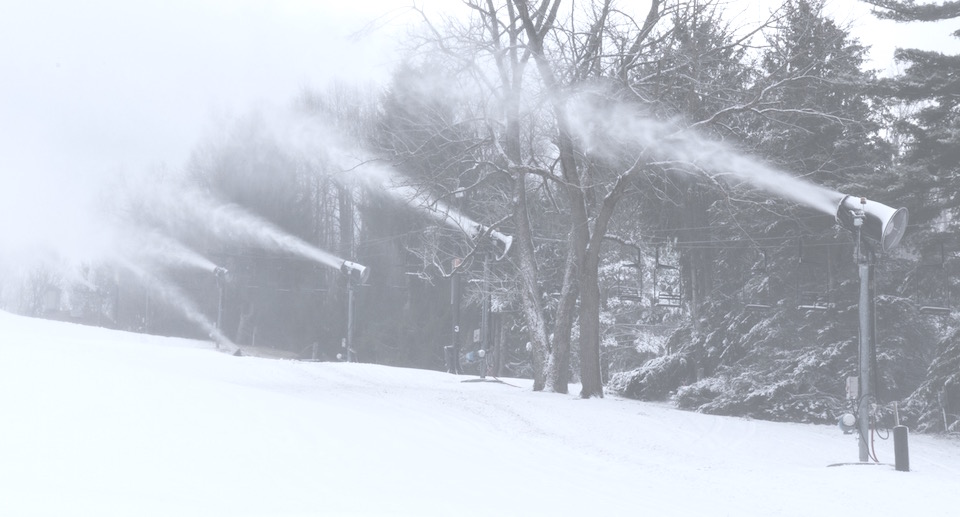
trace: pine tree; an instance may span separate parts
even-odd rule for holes
[[[948,1],[937,4],[922,4],[918,5],[912,0],[861,0],[867,3],[879,8],[875,13],[880,18],[905,22],[914,21],[937,21],[955,18],[960,16],[960,1]]]
[[[912,240],[922,246],[924,240],[956,241],[957,233],[956,217],[960,212],[960,196],[955,195],[960,186],[960,55],[946,55],[940,52],[906,48],[899,48],[894,57],[906,67],[901,74],[883,81],[881,90],[892,102],[905,104],[911,108],[910,115],[898,121],[896,130],[905,138],[898,159],[901,172],[900,194],[911,203],[911,223],[920,226]],[[923,430],[955,431],[960,425],[960,337],[956,331],[947,331],[940,338],[939,351],[929,368],[926,381],[912,396],[910,406],[917,414],[917,426]],[[902,22],[931,22],[960,18],[960,2],[952,1],[935,4],[917,4],[912,1],[864,0],[875,7],[877,16]],[[949,271],[954,271],[954,259],[945,261]],[[955,283],[950,275],[947,289],[956,290]],[[959,30],[952,35],[960,38]]]
[[[882,81],[878,91],[892,102],[904,104],[910,108],[909,115],[896,121],[895,131],[904,140],[900,158],[902,185],[897,194],[912,202],[911,223],[928,223],[960,208],[960,199],[951,194],[957,190],[956,175],[960,161],[960,86],[960,55],[946,55],[940,52],[899,47],[894,57],[905,66],[902,74]],[[867,2],[883,9],[875,11],[878,16],[904,22],[917,21],[936,21],[960,17],[960,2],[948,2],[938,5],[917,5],[912,2],[898,2],[887,0],[867,0]],[[953,34],[960,38],[960,30]]]
[[[855,295],[834,297],[830,314],[806,313],[797,309],[797,238],[802,235],[821,237],[822,268],[834,271],[829,276],[838,293],[856,292],[856,284],[849,267],[844,271],[838,265],[851,262],[852,248],[849,234],[836,232],[833,217],[815,216],[809,210],[754,192],[735,190],[723,201],[714,204],[711,214],[712,238],[718,245],[714,288],[705,308],[702,332],[677,332],[668,347],[674,352],[616,380],[617,388],[627,396],[661,397],[675,390],[680,406],[716,413],[750,415],[758,418],[829,422],[841,402],[843,377],[856,374],[856,314]],[[744,109],[738,122],[740,146],[791,172],[842,191],[869,188],[871,197],[891,180],[884,172],[889,153],[882,140],[867,91],[875,79],[861,68],[866,50],[824,14],[822,1],[793,0],[785,3],[781,24],[772,33]],[[881,367],[890,363],[919,329],[911,328],[889,339]],[[888,318],[906,319],[908,306],[893,298],[881,300],[879,310]],[[763,292],[774,309],[767,313],[745,312],[748,294]],[[830,288],[826,278],[818,287],[823,292]],[[897,385],[896,397],[910,390]]]

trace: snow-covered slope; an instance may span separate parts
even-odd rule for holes
[[[781,424],[687,413],[666,406],[613,398],[583,401],[571,396],[531,392],[529,381],[509,381],[517,386],[462,381],[469,378],[440,373],[357,364],[311,363],[228,356],[201,342],[139,335],[19,317],[0,312],[0,515],[7,516],[170,516],[397,515],[401,516],[837,515],[954,514],[960,510],[960,445],[956,441],[911,435],[911,473],[901,473],[888,466],[826,467],[831,463],[857,461],[857,443],[834,427]],[[893,463],[892,442],[877,443],[880,460]]]

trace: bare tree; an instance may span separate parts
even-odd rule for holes
[[[630,166],[609,178],[594,178],[581,159],[567,113],[569,95],[604,74],[605,40],[612,13],[618,13],[618,24],[630,19],[608,0],[582,13],[578,4],[560,20],[561,1],[536,2],[479,0],[465,2],[476,16],[477,24],[433,30],[434,42],[440,53],[462,64],[477,81],[478,87],[496,104],[486,109],[489,140],[496,152],[488,158],[490,169],[508,174],[514,181],[512,224],[515,233],[523,312],[530,340],[535,390],[567,392],[571,340],[577,315],[580,323],[580,377],[583,397],[602,396],[599,313],[600,297],[597,276],[601,240],[629,178],[639,167]],[[568,231],[557,300],[553,314],[548,314],[543,291],[542,256],[538,256],[538,237],[532,217],[531,194],[556,208]],[[661,17],[661,2],[654,1],[642,26],[635,28],[631,47],[638,51]],[[562,193],[562,199],[552,197],[553,190]],[[500,114],[498,120],[488,115],[492,113]],[[596,189],[602,190],[597,201]]]
[[[475,15],[473,24],[432,27],[431,47],[474,80],[480,97],[489,101],[479,113],[485,118],[493,152],[478,160],[493,173],[506,173],[515,183],[512,206],[523,310],[531,343],[535,389],[566,392],[572,337],[578,331],[581,397],[602,396],[601,342],[599,269],[603,252],[602,242],[616,216],[618,204],[628,192],[661,200],[647,212],[655,218],[667,202],[678,219],[669,225],[683,230],[679,238],[693,243],[707,238],[708,206],[728,195],[727,188],[701,165],[676,157],[665,157],[629,139],[610,143],[612,151],[601,157],[584,147],[585,122],[572,119],[572,108],[585,100],[607,106],[611,112],[641,108],[652,116],[677,119],[677,130],[694,129],[724,138],[739,138],[757,126],[755,120],[796,112],[776,92],[816,79],[802,66],[764,71],[749,65],[749,53],[761,28],[777,22],[779,13],[752,30],[734,30],[723,24],[721,2],[655,1],[638,17],[613,0],[591,2],[470,0],[465,3]],[[694,319],[712,284],[710,251],[693,251],[683,256],[682,266]],[[552,284],[543,268],[548,262],[537,207],[556,216],[566,229],[562,264]],[[656,189],[657,178],[667,178],[669,169],[682,174],[665,181],[677,194]],[[814,111],[800,109],[805,115],[818,116]],[[642,240],[633,233],[627,240]]]

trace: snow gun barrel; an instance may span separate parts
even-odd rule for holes
[[[478,225],[479,234],[487,233],[492,237],[500,242],[503,246],[503,251],[494,259],[498,261],[505,258],[512,246],[513,236],[506,235],[498,231],[482,225]]]
[[[894,208],[875,201],[870,201],[865,198],[846,195],[839,202],[836,218],[839,224],[851,231],[858,231],[862,234],[880,243],[883,252],[887,252],[898,245],[905,232],[908,221],[908,212],[906,208]]]
[[[362,284],[366,281],[369,275],[369,268],[359,264],[349,261],[344,261],[340,268],[341,272],[348,276],[353,281],[358,284]]]
[[[213,274],[214,274],[218,285],[222,286],[226,279],[228,272],[226,268],[220,266],[216,266],[213,270]]]

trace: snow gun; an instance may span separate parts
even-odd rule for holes
[[[905,232],[908,220],[908,212],[906,208],[893,208],[878,202],[868,200],[864,197],[858,197],[847,195],[839,201],[836,217],[837,222],[846,229],[856,232],[880,243],[883,252],[887,252],[897,246]]]
[[[502,252],[494,259],[498,261],[504,258],[508,253],[512,245],[513,237],[492,229],[481,224],[477,224],[475,228],[475,234],[471,237],[475,239],[484,234],[488,234],[495,239],[502,243],[504,248]]]
[[[340,267],[340,271],[357,284],[363,284],[367,279],[369,275],[369,269],[362,265],[349,261],[344,260]]]

